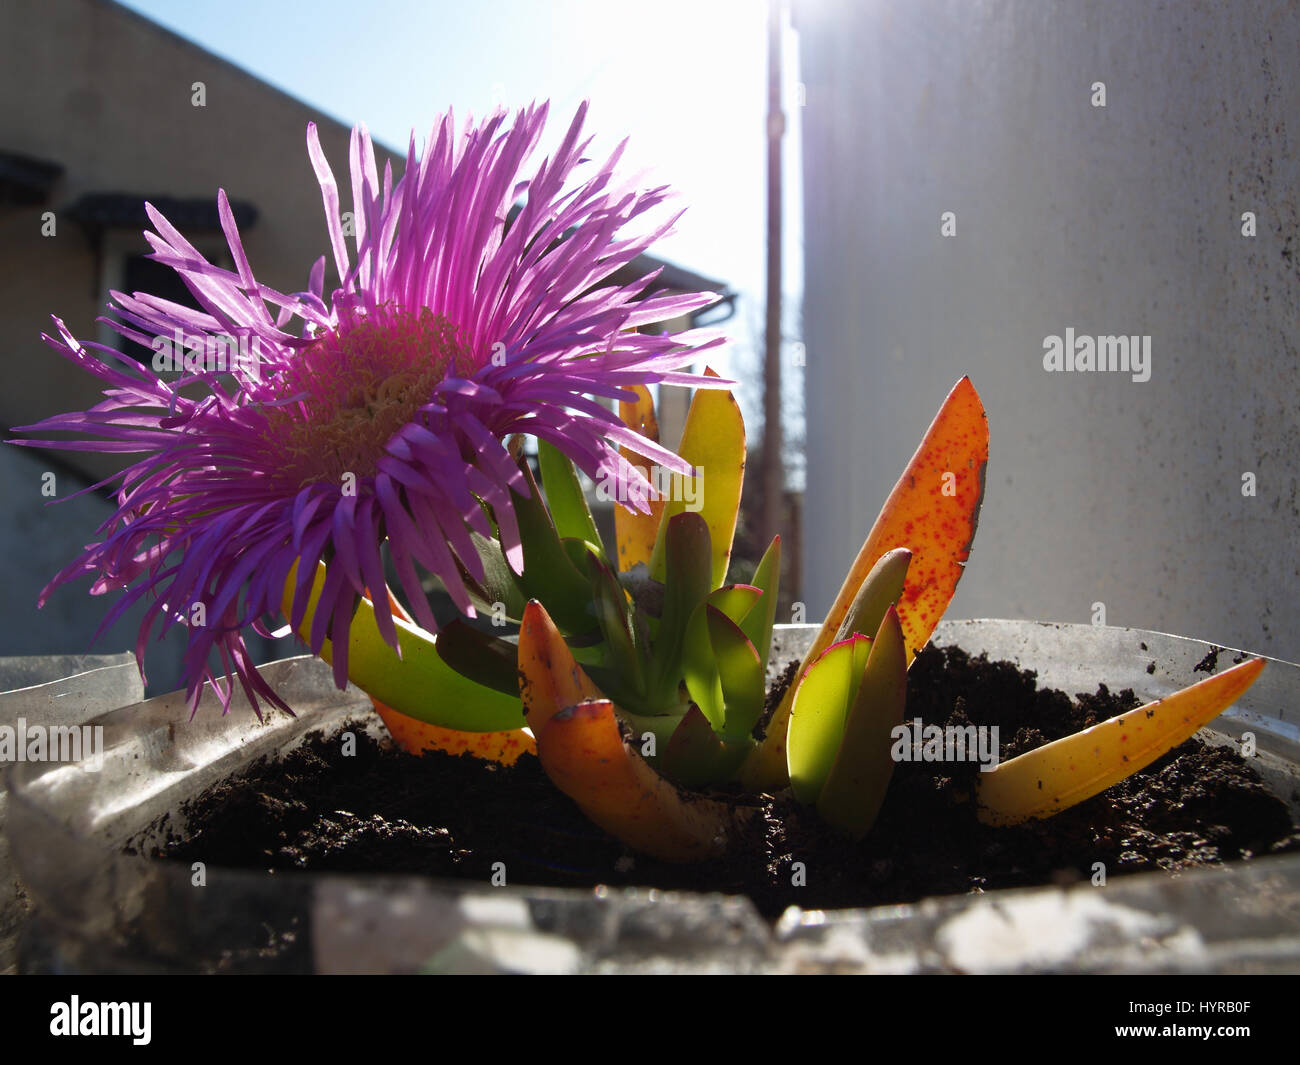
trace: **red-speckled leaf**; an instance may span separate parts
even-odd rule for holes
[[[1047,818],[1097,794],[1137,772],[1189,738],[1235,702],[1247,690],[1265,667],[1265,659],[1252,659],[1177,692],[1020,755],[979,776],[979,819],[992,824],[1014,824],[1033,818]]]
[[[963,377],[948,395],[907,468],[888,497],[827,616],[823,633],[828,644],[848,611],[860,585],[883,554],[896,547],[906,547],[913,553],[898,610],[909,665],[916,651],[925,645],[955,592],[975,536],[989,452],[988,418],[970,378]]]
[[[967,560],[976,529],[989,451],[987,419],[982,403],[969,378],[963,377],[948,395],[914,455],[880,512],[803,662],[803,670],[832,642],[860,587],[880,557],[893,548],[906,547],[913,553],[898,611],[909,663],[926,642],[949,604]],[[785,741],[790,709],[798,685],[791,685],[770,722],[766,739],[749,759],[742,778],[751,789],[762,790],[783,785],[786,774]]]
[[[524,729],[478,733],[443,728],[399,713],[372,698],[374,707],[397,746],[410,753],[419,754],[429,750],[439,750],[453,755],[468,754],[481,759],[511,765],[524,753],[537,753],[534,738]]]

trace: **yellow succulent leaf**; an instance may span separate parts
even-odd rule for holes
[[[746,458],[745,429],[739,406],[730,390],[697,389],[689,409],[678,454],[700,472],[688,491],[679,475],[672,475],[673,490],[661,517],[659,532],[650,563],[651,577],[662,582],[666,574],[666,538],[664,534],[669,519],[687,509],[689,495],[691,509],[696,509],[705,520],[710,532],[712,551],[712,588],[721,587],[726,577],[739,510]],[[713,370],[706,369],[706,376],[718,376]]]
[[[641,563],[649,565],[658,535],[665,503],[663,499],[651,499],[649,514],[630,510],[619,504],[614,505],[614,518],[618,555],[618,569],[624,572]],[[627,386],[638,395],[636,401],[620,401],[619,408],[620,417],[628,427],[656,443],[659,439],[659,430],[652,396],[644,385]],[[623,446],[620,451],[624,458],[637,468],[649,479],[652,473],[646,460]]]
[[[988,824],[1003,825],[1048,817],[1095,795],[1139,771],[1186,740],[1232,704],[1249,688],[1266,664],[1262,658],[1243,663],[1164,698],[1116,716],[1080,732],[1022,754],[981,775],[978,788],[979,818]]]

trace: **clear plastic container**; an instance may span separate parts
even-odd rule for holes
[[[1049,888],[932,900],[911,906],[827,913],[792,910],[772,929],[746,899],[640,890],[536,889],[403,877],[257,873],[206,868],[202,887],[191,867],[124,853],[165,814],[180,828],[179,804],[263,756],[290,749],[310,730],[328,728],[370,709],[362,692],[334,688],[328,666],[305,656],[267,666],[269,678],[298,713],[259,722],[247,707],[204,705],[190,722],[179,693],[120,708],[94,721],[104,727],[103,770],[53,763],[15,765],[8,774],[10,836],[16,865],[39,911],[23,935],[23,967],[32,971],[299,971],[337,972],[482,971],[996,971],[1294,967],[1300,959],[1300,857],[1258,859],[1229,874],[1214,871],[1116,878],[1106,890]],[[1200,678],[1192,669],[1211,648],[1206,643],[1138,630],[1006,621],[943,622],[935,640],[1039,670],[1040,682],[1069,691],[1131,687],[1142,699],[1163,696]],[[1262,777],[1293,806],[1300,787],[1300,667],[1274,660],[1242,700],[1202,735],[1228,743],[1248,729],[1255,733]],[[778,626],[773,663],[801,653],[816,630],[811,626]],[[1260,937],[1274,945],[1260,954]],[[1047,941],[1070,948],[1053,953]]]

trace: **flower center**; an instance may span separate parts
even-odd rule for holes
[[[343,483],[347,473],[356,478],[373,475],[390,439],[432,399],[436,385],[449,375],[470,376],[476,368],[472,351],[449,320],[423,307],[417,315],[390,307],[382,307],[344,322],[301,351],[292,366],[275,377],[275,398],[283,404],[264,408],[269,426],[269,437],[282,470],[299,486],[320,482]]]

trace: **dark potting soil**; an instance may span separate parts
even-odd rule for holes
[[[899,762],[878,822],[864,841],[848,842],[788,797],[765,798],[747,838],[721,859],[693,865],[667,864],[632,853],[591,824],[549,781],[534,756],[525,755],[511,768],[436,752],[413,757],[372,738],[360,723],[352,727],[356,753],[346,756],[340,733],[316,734],[281,760],[258,762],[246,775],[216,785],[184,808],[186,831],[156,848],[157,856],[226,867],[367,873],[390,872],[490,881],[502,862],[508,884],[560,886],[628,885],[748,895],[765,915],[775,918],[787,907],[840,908],[913,901],[928,896],[1091,879],[1100,861],[1108,877],[1152,869],[1175,870],[1300,849],[1300,835],[1286,805],[1268,791],[1246,761],[1230,748],[1189,740],[1137,775],[1050,819],[997,829],[978,822],[971,798],[979,767],[973,762]],[[1035,673],[960,651],[928,647],[909,672],[907,716],[928,724],[998,726],[1002,761],[1139,705],[1131,690],[1113,693],[1103,686],[1074,700],[1058,691],[1036,689]]]

